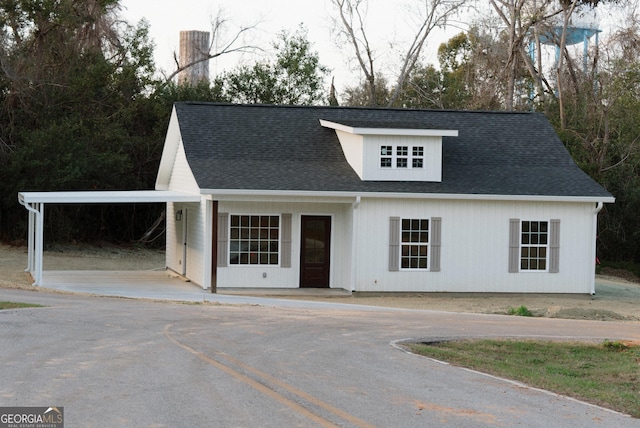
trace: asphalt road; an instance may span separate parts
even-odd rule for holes
[[[197,305],[99,297],[86,297],[17,290],[0,290],[0,300],[23,301],[47,304],[43,309],[0,310],[0,406],[64,406],[66,427],[293,427],[332,426],[355,427],[515,427],[640,427],[640,421],[590,405],[402,352],[394,343],[406,339],[496,336],[593,339],[640,339],[640,323],[548,319],[346,307],[282,307],[266,305]]]

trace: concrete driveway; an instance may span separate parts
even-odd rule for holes
[[[0,300],[44,303],[47,308],[0,311],[0,406],[65,406],[66,427],[186,427],[378,426],[383,427],[441,426],[468,427],[498,426],[627,427],[640,426],[640,421],[590,405],[405,353],[393,345],[397,341],[410,338],[472,337],[495,336],[593,339],[640,339],[640,322],[604,322],[462,314],[342,306],[324,307],[297,301],[297,307],[282,307],[277,300],[264,299],[258,304],[191,304],[115,298],[82,296],[0,289]]]

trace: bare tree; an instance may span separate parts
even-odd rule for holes
[[[374,53],[369,43],[365,26],[365,20],[367,12],[367,5],[366,0],[331,0],[338,13],[339,19],[335,26],[338,37],[347,41],[347,43],[353,46],[356,58],[361,70],[364,74],[368,92],[368,100],[371,105],[375,105],[376,95],[376,75],[374,67]]]
[[[464,0],[419,0],[419,6],[410,15],[418,18],[415,35],[403,54],[395,86],[391,95],[388,100],[388,106],[394,104],[402,93],[405,82],[415,67],[419,59],[428,37],[434,29],[445,25],[451,17],[457,13],[468,1]],[[364,75],[369,93],[368,96],[369,102],[373,105],[378,98],[376,94],[376,83],[375,54],[367,35],[366,24],[367,4],[366,0],[331,0],[338,14],[336,25],[338,37],[344,39],[353,47],[356,59]]]
[[[555,77],[556,83],[555,92],[559,103],[561,128],[564,128],[564,90],[560,76],[566,64],[576,86],[577,79],[570,55],[566,47],[567,33],[571,23],[572,16],[582,7],[588,7],[595,8],[602,3],[617,4],[624,4],[626,0],[489,0],[492,6],[507,27],[509,38],[509,59],[505,65],[508,69],[508,91],[506,107],[510,111],[513,107],[513,90],[516,78],[516,61],[522,61],[526,67],[536,86],[538,96],[544,101],[545,91],[542,84],[546,84],[543,74],[540,51],[541,37],[549,40],[557,45],[560,53],[555,70]],[[532,59],[527,51],[525,41],[532,40],[536,47],[537,58]]]
[[[420,9],[416,12],[415,16],[419,17],[419,24],[417,27],[417,31],[402,60],[402,64],[397,79],[395,87],[389,101],[388,106],[394,104],[402,92],[405,82],[412,71],[415,67],[419,59],[427,38],[434,29],[446,25],[449,19],[454,16],[467,1],[463,0],[422,0]]]
[[[527,53],[525,43],[533,34],[537,48],[537,52],[540,53],[539,25],[559,13],[559,9],[553,6],[554,0],[489,0],[492,6],[507,28],[508,34],[508,44],[509,54],[505,66],[507,78],[507,91],[505,105],[506,110],[513,110],[516,75],[519,61],[523,61],[536,86],[538,95],[542,97],[544,93],[542,72],[540,63],[541,59],[537,58],[538,66],[536,67]]]

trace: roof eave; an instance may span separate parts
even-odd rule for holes
[[[313,198],[376,198],[399,199],[464,200],[505,201],[538,202],[563,202],[586,203],[615,203],[615,198],[611,196],[573,196],[551,195],[511,195],[489,194],[465,194],[443,193],[403,193],[340,191],[279,190],[232,189],[201,189],[201,194],[206,197],[251,197],[258,196],[294,198],[306,197]]]
[[[19,192],[18,197],[21,204],[40,203],[58,204],[123,203],[127,204],[142,203],[190,202],[200,202],[201,198],[200,194],[193,194],[173,191],[157,190],[134,190],[130,191],[74,191],[52,192]]]

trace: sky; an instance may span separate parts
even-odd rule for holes
[[[347,46],[337,46],[332,33],[332,12],[329,0],[121,0],[122,16],[131,23],[136,23],[144,17],[150,24],[150,35],[155,43],[156,66],[167,74],[175,70],[172,53],[178,53],[180,31],[189,30],[210,31],[212,18],[221,11],[230,24],[228,32],[230,37],[239,26],[258,25],[246,42],[268,50],[280,31],[286,30],[293,34],[302,22],[308,31],[308,39],[312,44],[312,49],[319,53],[320,62],[331,69],[336,81],[336,87],[352,86],[359,81],[358,65],[349,59],[353,57],[352,50]],[[399,57],[389,45],[393,40],[399,45],[410,36],[404,30],[413,26],[407,19],[407,14],[402,1],[371,0],[367,22],[371,44],[377,48],[379,68],[383,72]],[[214,74],[242,63],[252,63],[256,58],[238,54],[231,54],[210,63],[210,72]],[[426,48],[427,54],[434,57],[438,46],[445,38],[440,30]]]

